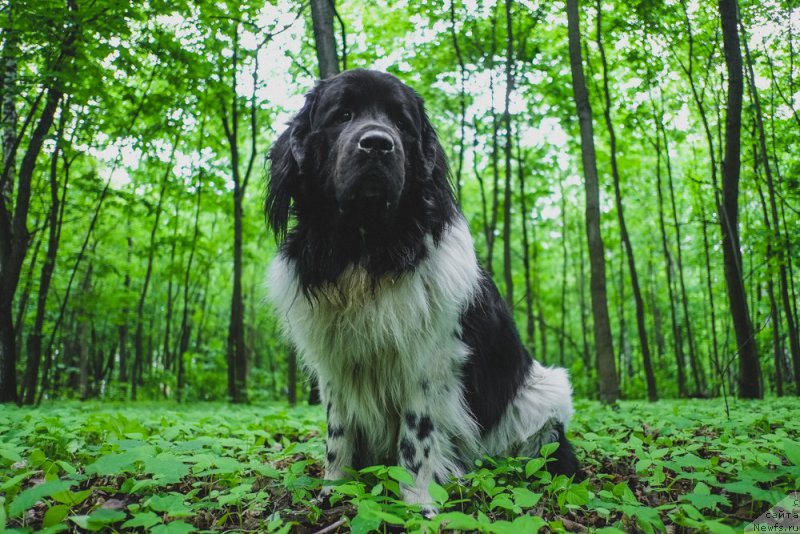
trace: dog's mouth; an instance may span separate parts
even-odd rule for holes
[[[390,172],[380,172],[376,169],[370,169],[360,174],[354,173],[343,179],[337,180],[336,197],[339,213],[343,216],[356,222],[362,227],[371,223],[385,223],[392,218],[398,206],[402,190],[403,177]]]

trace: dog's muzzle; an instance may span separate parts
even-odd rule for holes
[[[400,198],[405,177],[403,146],[396,134],[384,127],[373,123],[358,129],[348,136],[339,147],[340,152],[335,183],[337,201],[340,212],[360,219],[373,218],[383,219],[396,208]]]

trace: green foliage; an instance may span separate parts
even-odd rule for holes
[[[481,459],[464,477],[428,487],[440,512],[429,520],[401,500],[400,485],[414,481],[409,473],[395,465],[364,468],[347,481],[320,481],[325,436],[322,409],[303,407],[288,409],[275,405],[229,406],[213,404],[184,405],[145,403],[136,406],[62,403],[36,409],[0,408],[0,496],[0,518],[11,533],[42,529],[95,531],[144,529],[154,532],[189,532],[208,529],[241,529],[280,532],[299,527],[318,529],[341,520],[353,532],[372,532],[394,527],[407,531],[468,530],[497,533],[575,530],[579,526],[604,532],[663,532],[676,527],[726,533],[754,518],[791,491],[800,489],[796,438],[800,429],[792,401],[774,400],[763,402],[765,416],[757,413],[752,402],[735,403],[727,420],[720,401],[668,401],[656,405],[626,401],[612,407],[579,401],[570,433],[587,477],[583,482],[549,474],[545,467],[558,444],[546,445],[540,458]],[[323,485],[331,488],[328,503],[316,498]]]

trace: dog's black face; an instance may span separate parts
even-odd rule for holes
[[[284,250],[301,260],[318,262],[314,274],[320,274],[319,263],[328,269],[321,282],[329,282],[349,263],[362,263],[374,274],[413,267],[424,253],[424,234],[431,234],[436,240],[455,208],[447,176],[447,168],[443,150],[425,113],[422,98],[391,74],[365,70],[352,70],[320,82],[306,97],[306,103],[274,145],[271,152],[272,166],[267,198],[267,215],[271,225],[281,239],[285,234],[291,212],[298,223],[289,235]]]

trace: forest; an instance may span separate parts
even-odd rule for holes
[[[519,1],[181,0],[128,3],[111,0],[6,0],[0,4],[0,143],[0,529],[33,530],[276,531],[469,530],[491,532],[566,531],[729,531],[742,527],[800,486],[796,399],[800,391],[800,70],[800,6],[790,0],[753,0]],[[409,475],[389,466],[363,470],[353,483],[338,486],[329,508],[313,503],[324,449],[324,417],[316,393],[266,301],[265,276],[277,246],[263,215],[270,149],[317,80],[355,67],[390,71],[420,94],[447,154],[455,197],[470,226],[481,263],[496,282],[532,358],[568,369],[577,401],[573,435],[587,480],[553,479],[535,460],[490,459],[467,480],[436,487],[441,514],[430,521],[403,506],[396,489]]]

